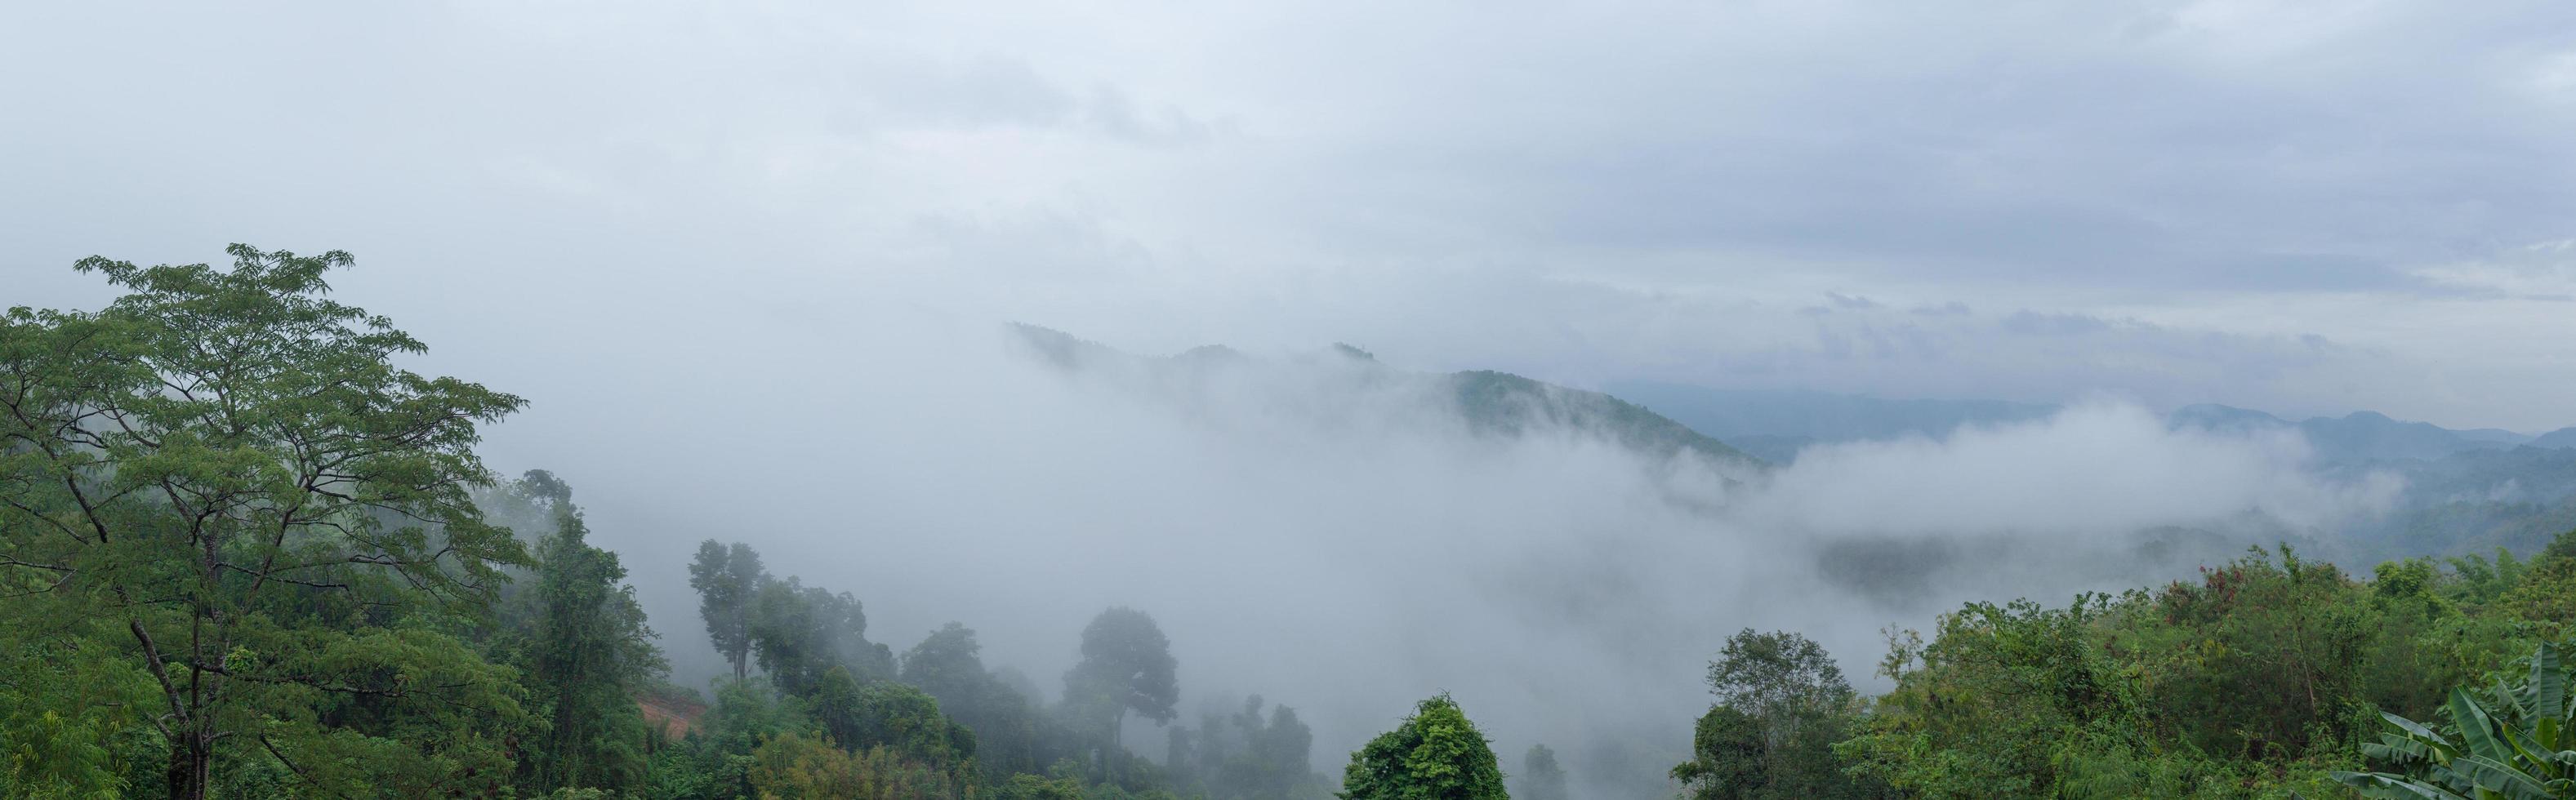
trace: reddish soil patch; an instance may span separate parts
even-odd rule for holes
[[[697,729],[697,719],[708,710],[703,704],[681,697],[647,695],[638,697],[636,701],[645,720],[662,731],[668,739],[676,741]]]

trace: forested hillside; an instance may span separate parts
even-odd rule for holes
[[[976,630],[953,622],[912,643],[871,638],[866,597],[725,535],[698,541],[685,574],[637,574],[595,540],[572,477],[536,470],[501,480],[476,455],[483,429],[523,407],[523,399],[461,378],[422,376],[400,365],[427,345],[326,292],[346,253],[305,256],[234,246],[230,267],[80,263],[126,293],[100,311],[12,308],[0,326],[0,797],[1143,798],[1238,800],[1563,799],[1612,782],[1571,774],[1545,740],[1505,760],[1462,700],[1442,692],[1370,723],[1386,730],[1351,752],[1318,752],[1300,697],[1258,697],[1190,719],[1180,702],[1190,671],[1150,609],[1108,606],[1082,628],[1072,667],[1044,684],[985,659]],[[1893,620],[1875,694],[1858,689],[1824,647],[1800,631],[1752,631],[1706,645],[1711,703],[1669,743],[1688,759],[1644,780],[1686,797],[2567,797],[2576,794],[2564,643],[2576,611],[2576,530],[2535,547],[2455,558],[2387,560],[2361,574],[2278,546],[2205,567],[2190,581],[2060,601],[1971,602],[1933,620]],[[1738,458],[1732,449],[1626,402],[1497,373],[1461,373],[1432,381],[1480,434],[1575,430],[1660,457]],[[704,636],[729,673],[704,686],[672,685],[662,648]],[[690,592],[699,602],[696,618],[646,619],[638,587]],[[1032,340],[1064,361],[1111,357],[1063,336]],[[2519,475],[2556,464],[2517,450],[2494,456]],[[1237,356],[1199,350],[1157,370]],[[1558,731],[1557,746],[1583,746],[1582,731]]]

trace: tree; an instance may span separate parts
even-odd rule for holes
[[[1693,760],[1674,768],[1671,774],[1699,799],[1845,796],[1860,790],[1844,774],[1831,749],[1850,719],[1856,695],[1828,653],[1814,642],[1795,632],[1757,632],[1748,628],[1729,638],[1709,668],[1708,683],[1717,700],[1695,727]]]
[[[1567,778],[1552,749],[1542,744],[1535,744],[1526,752],[1517,795],[1521,800],[1568,800]]]
[[[1775,745],[1785,742],[1798,726],[1821,712],[1841,708],[1856,695],[1828,653],[1818,644],[1798,633],[1782,631],[1758,633],[1748,627],[1729,638],[1709,668],[1707,681],[1719,704],[1735,708],[1763,722],[1767,741]]]
[[[624,789],[643,780],[645,728],[635,698],[661,679],[665,667],[632,587],[620,584],[626,574],[616,554],[587,544],[586,522],[570,501],[570,488],[541,470],[520,482],[531,494],[550,502],[556,514],[555,531],[540,540],[534,588],[515,599],[529,608],[514,646],[528,686],[550,720],[539,745],[528,750],[520,769],[540,792],[580,787]]]
[[[752,652],[763,672],[790,694],[805,697],[817,688],[824,674],[834,668],[848,666],[861,680],[893,677],[892,654],[885,647],[869,643],[864,636],[866,620],[861,603],[847,592],[835,593],[822,588],[805,586],[793,575],[785,580],[766,580],[756,595],[749,632]]]
[[[1095,723],[1105,725],[1112,749],[1124,749],[1117,740],[1124,716],[1131,711],[1162,724],[1175,719],[1178,696],[1176,661],[1170,654],[1168,640],[1148,614],[1127,607],[1112,607],[1099,614],[1084,630],[1080,647],[1081,659],[1065,676],[1067,704]]]
[[[977,743],[975,735],[943,714],[937,701],[917,688],[885,680],[859,684],[845,670],[837,667],[825,674],[822,686],[814,698],[814,715],[835,740],[852,750],[883,746],[910,760],[942,769],[957,769],[975,754]]]
[[[927,692],[952,711],[983,704],[984,696],[997,686],[980,661],[980,645],[976,640],[974,631],[956,622],[949,622],[906,652],[900,662],[900,680]]]
[[[1415,712],[1394,730],[1379,736],[1354,753],[1345,773],[1344,789],[1339,796],[1345,800],[1508,800],[1501,771],[1487,740],[1446,693],[1421,701]]]
[[[792,733],[773,738],[754,751],[747,776],[758,797],[768,800],[943,800],[973,796],[970,789],[953,775],[911,761],[889,748],[866,748],[852,753],[825,741]]]
[[[901,658],[901,681],[928,693],[947,716],[972,731],[978,740],[977,765],[998,783],[1016,772],[1039,773],[1057,757],[1065,739],[1055,721],[1038,715],[1028,698],[983,667],[974,631],[952,621],[925,638]]]
[[[2559,534],[2530,564],[2519,584],[2504,594],[2499,602],[2518,616],[2539,622],[2541,626],[2564,635],[2576,621],[2576,529]]]
[[[503,565],[527,563],[521,543],[480,518],[468,491],[491,480],[473,451],[479,428],[521,407],[521,399],[449,377],[429,378],[392,366],[392,357],[426,350],[384,318],[325,299],[327,272],[353,263],[346,252],[304,257],[233,244],[231,270],[199,265],[142,267],[94,256],[75,265],[131,292],[97,313],[12,308],[0,321],[0,538],[0,566],[52,596],[47,613],[75,613],[115,632],[119,649],[150,676],[154,711],[147,717],[166,747],[165,793],[181,799],[207,796],[219,758],[282,763],[300,781],[325,787],[363,783],[385,790],[439,783],[469,791],[508,771],[485,729],[520,715],[507,670],[495,669],[432,621],[486,614]]]
[[[1312,733],[1291,707],[1273,705],[1265,716],[1261,696],[1247,697],[1240,711],[1227,715],[1205,714],[1197,731],[1177,726],[1170,729],[1167,764],[1176,789],[1194,789],[1215,800],[1282,800],[1323,795],[1330,789],[1310,767]]]
[[[1761,721],[1731,705],[1715,705],[1695,723],[1691,760],[1673,768],[1671,776],[1682,784],[1693,800],[1722,800],[1763,796],[1770,791],[1770,748]]]
[[[769,581],[756,551],[741,542],[724,545],[710,539],[702,542],[690,569],[690,586],[701,595],[701,614],[713,646],[733,667],[737,681],[746,678],[750,651],[753,602],[759,589]]]

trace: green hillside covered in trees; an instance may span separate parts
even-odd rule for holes
[[[592,539],[571,480],[542,470],[498,480],[475,454],[480,429],[520,409],[523,399],[462,379],[414,374],[395,362],[426,347],[384,319],[328,298],[326,276],[351,260],[236,247],[231,266],[140,266],[94,258],[79,264],[127,293],[97,312],[12,308],[0,322],[0,797],[236,797],[803,798],[1565,800],[1581,782],[1542,744],[1506,762],[1456,698],[1437,694],[1351,754],[1320,754],[1296,709],[1252,696],[1234,713],[1182,718],[1182,666],[1149,609],[1105,608],[1081,631],[1079,658],[1052,701],[983,661],[976,631],[953,622],[913,644],[870,640],[865,602],[823,575],[794,574],[743,543],[705,540],[685,575],[636,575]],[[1968,797],[2576,797],[2566,630],[2576,615],[2576,531],[2535,553],[2388,561],[2362,576],[2280,547],[2207,568],[2196,580],[2064,602],[1968,603],[1923,631],[1891,630],[1878,696],[1856,690],[1825,649],[1796,631],[1742,631],[1707,668],[1712,696],[1669,775],[1672,794],[1693,798]],[[1471,421],[1505,427],[1560,414],[1637,447],[1739,458],[1735,450],[1625,402],[1490,372],[1450,377]],[[704,688],[672,685],[660,641],[704,635],[730,673]],[[698,619],[646,620],[635,587],[685,582],[701,601]],[[1129,719],[1155,722],[1163,741],[1131,741]]]

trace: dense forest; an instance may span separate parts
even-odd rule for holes
[[[729,536],[706,539],[684,575],[630,575],[618,554],[594,545],[571,480],[540,469],[501,480],[476,455],[480,434],[526,401],[463,379],[417,375],[396,363],[427,348],[382,317],[328,299],[326,276],[351,260],[235,247],[230,268],[80,262],[127,293],[100,311],[10,308],[0,330],[0,797],[1141,798],[1252,800],[1568,799],[1578,784],[1544,743],[1505,760],[1456,697],[1432,695],[1347,757],[1322,753],[1288,698],[1250,697],[1228,714],[1181,715],[1181,665],[1149,609],[1106,607],[1081,631],[1078,659],[1053,688],[983,660],[976,630],[954,622],[909,645],[871,640],[863,598],[828,575],[799,574]],[[1877,696],[1856,690],[1831,653],[1799,632],[1746,630],[1713,647],[1707,704],[1667,785],[1686,798],[1927,797],[2576,797],[2567,627],[2576,617],[2576,530],[2534,552],[2387,561],[2360,575],[2282,545],[2204,568],[2197,579],[2067,602],[1968,603],[1921,630],[1890,629]],[[703,634],[730,670],[707,687],[674,685],[659,642]],[[646,620],[635,587],[684,584],[700,599],[698,619]],[[1132,741],[1130,718],[1153,722],[1162,741]],[[1725,446],[1676,429],[1669,448]],[[1458,388],[1471,401],[1499,383],[1488,374]],[[1624,415],[1644,412],[1605,396],[1587,401]]]

